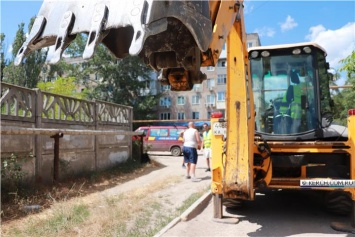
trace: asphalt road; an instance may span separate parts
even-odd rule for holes
[[[333,230],[329,225],[333,222],[341,222],[350,223],[350,216],[346,217],[333,215],[326,211],[320,200],[320,194],[308,191],[284,190],[269,190],[262,193],[257,193],[255,201],[246,201],[240,208],[232,210],[224,208],[224,217],[221,223],[213,220],[213,207],[212,200],[205,206],[201,208],[201,213],[188,221],[181,221],[160,236],[189,236],[193,237],[200,236],[295,236],[339,236],[355,236],[350,234]],[[238,223],[234,224],[228,223],[238,219]]]

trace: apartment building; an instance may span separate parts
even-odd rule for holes
[[[169,86],[160,86],[158,81],[158,89],[162,94],[157,108],[158,118],[161,120],[171,120],[176,119],[180,120],[195,119],[210,119],[211,113],[215,111],[220,111],[225,114],[226,105],[225,101],[226,95],[226,83],[227,77],[226,68],[227,64],[226,57],[226,50],[224,46],[217,64],[216,67],[211,67],[201,68],[201,71],[207,75],[207,79],[200,84],[195,84],[192,90],[181,92],[171,91]],[[260,40],[257,33],[253,33],[251,34],[247,34],[247,46],[250,47],[260,46]]]

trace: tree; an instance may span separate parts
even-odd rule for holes
[[[342,71],[346,71],[347,73],[347,79],[351,81],[348,82],[353,83],[354,83],[355,73],[355,51],[352,51],[352,53],[344,59],[340,60],[340,62],[344,65],[338,70]]]
[[[75,78],[71,77],[66,78],[60,77],[58,77],[55,81],[51,82],[40,82],[36,85],[40,90],[49,92],[62,95],[74,97],[78,98],[82,98],[84,94],[78,93],[76,91]]]
[[[0,54],[1,66],[0,64],[1,70],[1,82],[3,79],[3,70],[4,68],[7,64],[8,63],[6,58],[5,57],[5,46],[4,42],[5,38],[5,34],[3,33],[1,33],[0,36]]]
[[[113,57],[103,45],[99,45],[93,60],[89,61],[86,70],[89,73],[96,73],[101,79],[102,77],[101,83],[96,86],[89,95],[90,97],[104,100],[133,107],[134,119],[156,119],[156,114],[153,108],[157,105],[160,95],[143,95],[144,90],[148,88],[146,84],[150,78],[152,70],[143,63],[139,57],[129,56],[123,59],[117,59]]]
[[[340,73],[342,71],[346,72],[347,78],[346,82],[344,83],[347,85],[352,85],[352,88],[347,88],[343,89],[340,93],[336,94],[333,98],[335,106],[334,107],[335,111],[334,116],[335,122],[340,124],[342,125],[346,125],[346,122],[348,114],[348,110],[351,109],[355,108],[355,63],[354,65],[355,59],[355,51],[352,51],[352,52],[349,56],[344,59],[340,60],[340,62],[344,65],[339,69]]]
[[[82,54],[85,48],[86,42],[86,36],[79,33],[73,41],[63,53],[63,58],[56,64],[46,65],[45,71],[47,79],[54,80],[58,77],[75,77],[75,83],[83,83],[88,76],[83,69],[87,63],[83,62],[77,63],[69,63],[68,61],[71,59],[79,58]]]
[[[41,79],[40,74],[44,64],[46,56],[46,50],[37,50],[26,57],[26,58],[20,66],[14,66],[14,60],[18,52],[22,46],[26,39],[26,35],[24,29],[24,23],[21,23],[16,33],[15,39],[12,45],[13,49],[12,54],[12,58],[10,61],[9,65],[6,66],[3,71],[4,75],[4,80],[10,83],[29,88],[34,88]],[[28,31],[30,31],[35,19],[33,16],[30,21],[28,28]]]

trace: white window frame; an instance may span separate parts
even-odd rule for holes
[[[171,87],[170,85],[161,85],[161,91],[168,91],[172,88]]]
[[[197,112],[192,112],[192,119],[200,119],[200,112],[199,112],[195,111]],[[197,115],[197,116],[196,117],[196,115]]]
[[[206,70],[209,71],[214,71],[215,69],[215,67],[211,66],[206,67]]]
[[[201,91],[201,85],[199,84],[194,84],[193,89],[194,91],[199,92]]]
[[[225,101],[226,92],[224,91],[221,91],[217,92],[217,101]]]
[[[183,112],[178,112],[177,115],[177,119],[180,120],[185,120],[185,113]]]
[[[226,84],[227,79],[227,75],[225,74],[218,74],[217,83],[218,84]]]
[[[207,95],[206,98],[206,104],[215,104],[216,98],[217,97],[213,94],[209,94],[211,95]]]
[[[166,107],[170,107],[171,103],[171,98],[169,97],[163,97],[161,98],[160,99],[160,104],[159,102],[160,106]]]
[[[185,105],[185,97],[183,96],[178,96],[177,99],[177,105]]]
[[[224,68],[226,67],[227,63],[227,61],[225,60],[221,60],[219,66],[219,67]]]
[[[170,112],[162,112],[164,113],[160,113],[160,120],[170,120],[171,116],[170,118]]]
[[[192,98],[192,103],[193,105],[197,105],[201,103],[200,102],[201,97],[198,95],[193,95]]]
[[[206,80],[206,84],[208,89],[213,89],[215,85],[215,79],[211,78],[210,78]]]

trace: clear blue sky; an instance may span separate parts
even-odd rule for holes
[[[286,1],[271,1],[245,0],[245,22],[247,33],[259,33],[260,39],[262,45],[267,45],[313,41],[321,45],[328,53],[328,60],[333,68],[339,68],[339,60],[344,58],[350,54],[355,48],[355,5],[354,1]],[[29,19],[37,14],[43,1],[19,1],[1,0],[1,32],[6,34],[5,42],[7,50],[11,50],[11,45],[14,39],[18,26],[21,22],[25,22],[25,29],[27,30]]]

